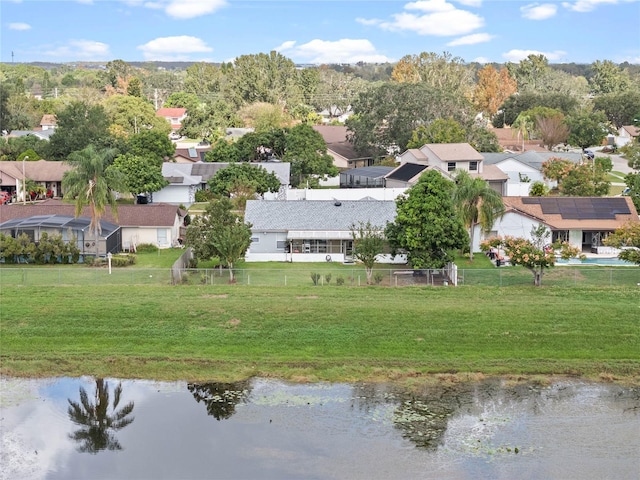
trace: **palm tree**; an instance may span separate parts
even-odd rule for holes
[[[62,185],[65,199],[73,199],[75,203],[75,216],[79,217],[84,206],[89,206],[91,218],[90,228],[94,235],[96,243],[96,258],[99,251],[99,236],[101,232],[100,220],[106,209],[107,205],[111,206],[114,217],[117,218],[117,209],[116,200],[113,194],[115,191],[123,193],[127,191],[126,178],[122,173],[115,169],[107,168],[116,154],[114,149],[106,149],[97,151],[92,144],[80,151],[76,151],[69,155],[67,161],[73,168],[65,173],[62,180]]]
[[[80,386],[80,402],[74,402],[69,399],[68,415],[75,424],[80,425],[80,429],[69,435],[72,439],[80,443],[78,450],[95,454],[101,450],[121,450],[122,446],[112,432],[120,430],[133,422],[135,418],[127,418],[133,410],[135,404],[131,401],[118,410],[123,386],[119,383],[114,390],[114,396],[112,406],[110,403],[109,384],[99,377],[96,381],[96,389],[93,402],[92,403],[85,389]],[[109,414],[110,405],[112,410],[111,414]]]
[[[490,232],[496,220],[504,215],[504,205],[501,196],[494,190],[489,185],[486,181],[478,177],[473,178],[465,171],[459,171],[455,178],[454,201],[465,226],[469,229],[470,241],[470,260],[473,261],[473,251],[475,227],[480,225],[484,233]]]

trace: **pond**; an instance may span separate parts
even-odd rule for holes
[[[444,383],[409,391],[392,384],[292,384],[276,380],[258,378],[242,382],[196,384],[85,378],[34,379],[0,378],[1,479],[8,479],[351,479],[514,479],[599,479],[604,478],[637,479],[640,468],[640,388],[559,379],[546,386],[530,383],[510,383],[502,378],[463,384]]]

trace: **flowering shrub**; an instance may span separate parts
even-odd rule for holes
[[[520,265],[530,270],[534,276],[534,285],[541,286],[544,269],[555,266],[555,260],[557,256],[564,259],[583,257],[579,248],[570,245],[567,241],[550,244],[546,242],[551,232],[543,225],[531,229],[531,239],[509,236],[488,238],[480,244],[481,251],[488,252],[492,247],[504,250],[512,265]]]

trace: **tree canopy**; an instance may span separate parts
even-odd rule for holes
[[[442,268],[453,259],[453,251],[468,246],[469,239],[462,222],[456,211],[452,196],[454,184],[436,171],[429,169],[420,178],[416,184],[396,200],[396,216],[395,221],[386,225],[385,234],[394,255],[400,252],[406,252],[409,263],[414,269],[433,268]]]
[[[255,194],[262,195],[267,192],[276,192],[280,189],[281,183],[278,177],[272,172],[268,172],[260,165],[249,163],[233,163],[228,166],[217,171],[215,175],[208,182],[210,190],[215,194],[230,197],[242,190],[249,189]]]

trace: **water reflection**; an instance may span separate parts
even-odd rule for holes
[[[250,392],[250,380],[240,382],[230,383],[215,382],[202,384],[195,384],[191,383],[187,384],[187,388],[198,403],[202,402],[206,405],[207,413],[212,416],[218,421],[229,418],[236,412],[236,406],[240,403],[245,402]]]
[[[102,450],[122,450],[122,446],[116,437],[115,432],[131,424],[135,419],[130,416],[134,408],[134,402],[132,401],[119,408],[123,388],[121,383],[118,383],[113,392],[113,402],[110,403],[109,383],[100,377],[95,382],[95,390],[91,400],[84,387],[79,387],[80,402],[69,400],[68,415],[72,422],[81,427],[68,436],[79,444],[76,449],[82,453],[88,453],[95,454]]]
[[[638,480],[640,442],[640,389],[559,379],[550,386],[494,380],[467,384],[442,384],[409,391],[392,384],[295,384],[260,378],[238,383],[213,383],[197,384],[95,379],[20,380],[0,378],[0,479],[112,479],[116,478],[159,479],[189,478],[262,479],[470,479],[609,478]]]

